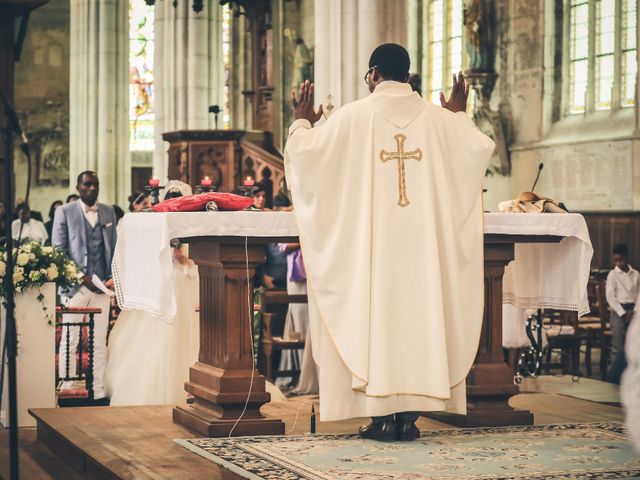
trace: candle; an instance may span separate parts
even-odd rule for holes
[[[205,177],[201,179],[201,186],[205,186],[208,187],[212,186],[212,181],[209,176],[205,176]]]
[[[253,178],[249,176],[244,180],[244,186],[254,186],[255,182]]]
[[[150,179],[149,182],[149,186],[154,187],[154,188],[158,187],[160,183],[159,179],[154,177],[155,178]]]

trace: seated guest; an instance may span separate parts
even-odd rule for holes
[[[14,220],[18,218],[20,209],[27,203],[24,198],[18,198],[16,201],[16,207],[14,211]],[[30,210],[30,217],[36,220],[45,223],[41,212],[34,210]]]
[[[128,199],[130,203],[129,206],[129,211],[133,213],[136,212],[140,212],[146,209],[151,207],[150,195],[145,192],[133,192]]]
[[[109,337],[109,360],[105,377],[111,405],[150,405],[184,403],[186,399],[184,383],[188,378],[189,367],[196,363],[199,347],[199,316],[197,309],[199,302],[199,283],[198,268],[188,257],[187,245],[172,245],[174,281],[176,301],[176,315],[170,323],[158,319],[149,313],[141,310],[128,310],[121,312]],[[161,200],[191,194],[191,187],[181,182],[174,181],[172,185],[168,184],[161,194]]]
[[[80,197],[76,194],[72,194],[74,193],[70,194],[66,197],[65,203],[69,203],[73,202],[78,201]]]
[[[55,212],[56,208],[64,204],[62,202],[61,200],[55,200],[51,205],[49,211],[49,219],[45,224],[45,225],[48,235],[49,240],[45,243],[50,245],[50,240],[52,233],[54,217]]]
[[[606,375],[607,381],[619,384],[622,373],[626,366],[626,362],[624,346],[626,332],[634,311],[636,299],[640,291],[640,274],[628,264],[628,250],[625,245],[619,244],[614,246],[613,257],[614,269],[609,272],[606,283],[606,298],[611,310],[610,318],[611,332],[612,363]]]
[[[266,191],[263,185],[259,184],[255,184],[258,188],[254,193],[253,198],[254,202],[253,207],[254,210],[270,211],[270,209],[266,207]]]
[[[300,369],[300,376],[296,385],[292,385],[293,379],[289,377],[279,377],[275,384],[283,388],[296,387],[289,393],[296,394],[313,394],[318,393],[319,386],[317,365],[313,359],[309,325],[309,309],[307,303],[290,303],[288,310],[284,328],[284,338],[291,337],[292,332],[297,333],[301,339],[305,339],[305,346],[304,351],[296,350],[283,350],[279,370]],[[287,255],[287,294],[292,295],[307,295],[306,275],[299,243],[282,243],[278,245],[279,250]]]
[[[28,205],[23,203],[18,212],[19,218],[13,221],[12,226],[12,237],[16,242],[21,242],[28,239],[44,244],[49,238],[45,225],[40,221],[31,218],[31,213]]]

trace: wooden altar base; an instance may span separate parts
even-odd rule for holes
[[[208,480],[239,480],[240,477],[175,444],[172,439],[201,436],[171,421],[172,405],[128,407],[89,407],[36,409],[32,412],[38,423],[37,438],[34,429],[20,429],[20,457],[22,478],[33,480],[50,480],[54,478],[73,480],[84,478],[93,480],[138,478]],[[535,393],[517,395],[510,400],[511,407],[530,410],[535,414],[536,424],[623,421],[623,412],[621,408],[554,394]],[[292,428],[299,406],[314,397],[304,396],[287,401],[267,404],[261,409],[266,417],[283,419],[289,432]],[[318,422],[318,433],[353,433],[368,419],[351,419],[338,422]],[[8,478],[7,430],[0,430],[0,477]],[[309,430],[309,413],[303,408],[292,434],[301,434]],[[452,428],[430,419],[421,418],[417,424],[421,430]]]

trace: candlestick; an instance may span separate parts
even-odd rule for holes
[[[210,177],[206,176],[201,179],[201,186],[211,186],[212,184],[212,180]]]
[[[206,176],[201,179],[200,185],[196,185],[195,191],[197,194],[214,192],[218,189],[217,188],[213,183],[212,179],[208,176]]]
[[[244,185],[245,187],[254,186],[255,182],[255,181],[252,177],[248,176],[244,181]]]
[[[152,206],[159,204],[159,191],[165,187],[159,185],[159,179],[155,178],[149,179],[149,185],[145,186],[145,190],[150,194],[151,198],[151,202]]]

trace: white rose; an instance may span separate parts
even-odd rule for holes
[[[29,260],[32,261],[36,260],[36,255],[34,253],[30,253],[29,256]]]
[[[6,271],[6,265],[4,261],[0,261],[0,277],[2,277],[5,275]]]
[[[24,280],[24,276],[23,269],[17,268],[16,269],[14,272],[13,278],[14,284],[17,283],[18,283]]]
[[[47,278],[50,282],[51,281],[55,280],[58,276],[58,269],[56,265],[52,264],[48,267],[47,272]]]
[[[38,271],[31,271],[29,274],[29,279],[32,281],[36,282],[40,280],[41,278],[41,273]]]
[[[29,255],[25,253],[19,253],[17,257],[17,265],[22,266],[26,265],[29,261]]]
[[[42,248],[42,252],[45,254],[49,254],[53,253],[53,247],[49,246],[47,246]]]
[[[26,244],[22,246],[21,249],[23,252],[30,253],[32,249],[31,245],[27,244]]]

